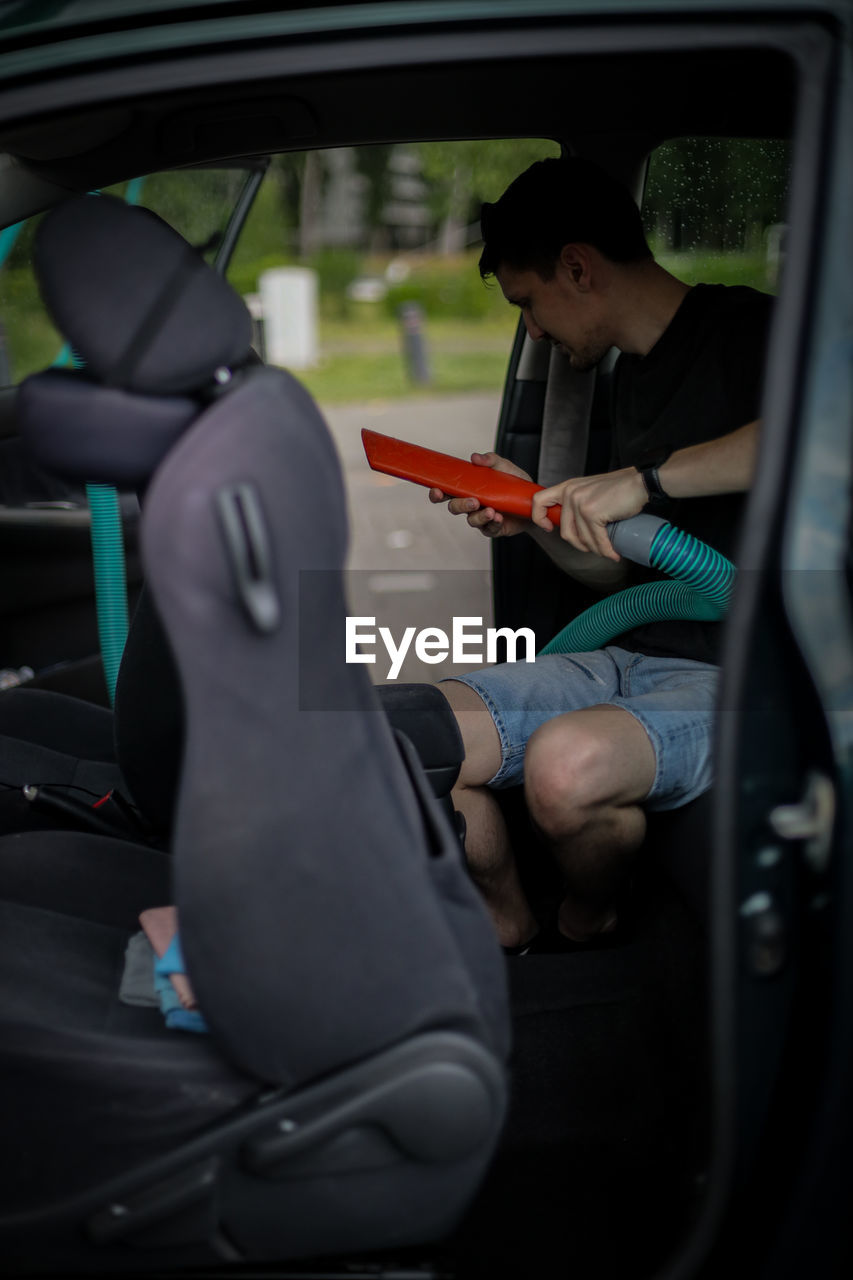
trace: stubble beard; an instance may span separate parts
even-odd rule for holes
[[[573,370],[580,373],[588,372],[599,366],[611,347],[597,344],[588,343],[582,347],[568,350],[560,344],[560,350],[569,357],[570,364]]]
[[[549,335],[552,344],[567,357],[573,370],[582,373],[590,371],[597,367],[611,349],[612,343],[607,340],[601,332],[591,331],[581,337],[577,343],[570,347]]]

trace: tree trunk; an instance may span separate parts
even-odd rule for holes
[[[298,244],[300,258],[308,258],[319,246],[319,239],[322,187],[322,167],[319,153],[309,150],[305,156],[305,163],[302,178],[300,198]]]
[[[465,219],[468,185],[468,171],[462,166],[458,165],[454,168],[447,212],[442,224],[439,239],[439,252],[444,255],[464,252],[466,223]]]

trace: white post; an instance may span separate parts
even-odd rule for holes
[[[258,282],[263,314],[267,363],[294,369],[305,369],[317,363],[318,355],[317,320],[317,277],[312,269],[299,267],[288,267],[267,270],[261,274]]]

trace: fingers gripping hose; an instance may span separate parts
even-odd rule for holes
[[[646,583],[628,589],[600,601],[574,619],[541,650],[542,654],[584,652],[602,647],[616,636],[631,628],[653,621],[672,620],[717,621],[726,613],[736,569],[732,563],[711,547],[658,517],[643,514],[607,527],[614,548],[626,557],[669,574],[675,581]]]

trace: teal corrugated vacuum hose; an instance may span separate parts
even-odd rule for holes
[[[128,607],[123,532],[119,499],[116,489],[106,484],[86,484],[86,492],[91,518],[91,539],[99,637],[106,684],[111,703],[114,702],[116,682],[128,632]]]
[[[723,617],[726,611],[736,570],[732,563],[708,545],[657,517],[644,514],[607,527],[615,549],[624,556],[667,573],[677,580],[641,584],[601,600],[574,619],[541,650],[542,654],[584,652],[600,648],[628,629],[653,621],[676,620],[716,621]]]
[[[736,569],[734,565],[717,551],[698,539],[664,521],[653,538],[649,551],[649,564],[654,568],[664,572],[691,587],[717,608],[716,618],[722,618],[727,610]]]
[[[86,489],[91,523],[90,527],[98,630],[105,680],[111,705],[114,701],[116,682],[129,627],[125,554],[119,496],[116,489],[109,485],[88,483]],[[74,368],[85,368],[85,362],[72,348],[71,360]]]

